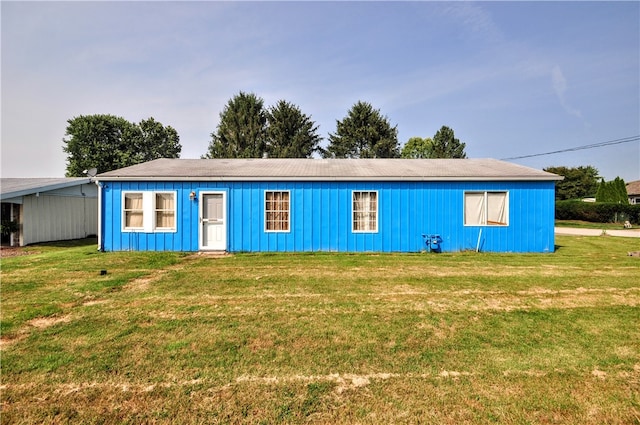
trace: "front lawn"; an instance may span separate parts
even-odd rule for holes
[[[159,423],[427,423],[450,424],[479,423],[546,423],[617,424],[637,423],[640,417],[640,258],[627,256],[627,252],[640,250],[635,238],[558,237],[555,254],[489,254],[485,253],[401,254],[243,254],[220,257],[174,253],[98,253],[94,245],[32,247],[33,254],[2,259],[2,395],[2,423]]]

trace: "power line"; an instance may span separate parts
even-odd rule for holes
[[[542,153],[532,154],[514,157],[506,158],[501,159],[503,160],[511,160],[542,156],[574,151],[581,150],[590,149],[613,145],[632,142],[636,141],[640,141],[640,135],[636,135],[619,139],[596,143],[570,148],[554,151]]]

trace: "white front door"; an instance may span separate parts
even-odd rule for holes
[[[200,249],[207,250],[218,250],[225,251],[227,248],[226,234],[227,236],[226,215],[226,196],[225,192],[213,192],[211,193],[201,193],[200,204]]]

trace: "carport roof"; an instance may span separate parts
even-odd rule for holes
[[[88,184],[91,180],[88,178],[76,177],[78,178],[4,178],[0,179],[0,199],[6,199],[13,198],[54,190],[70,187],[82,184]]]

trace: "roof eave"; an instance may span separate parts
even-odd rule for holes
[[[336,181],[361,181],[384,182],[417,181],[532,181],[558,181],[564,178],[560,176],[482,176],[470,177],[452,176],[454,177],[444,176],[435,177],[395,176],[364,177],[346,176],[348,177],[327,176],[316,176],[310,177],[288,176],[204,176],[201,177],[191,176],[168,177],[164,176],[152,176],[118,177],[117,176],[96,178],[95,180],[100,182],[117,181],[159,181],[166,182],[170,181],[219,182],[225,182],[272,181],[305,182]]]

